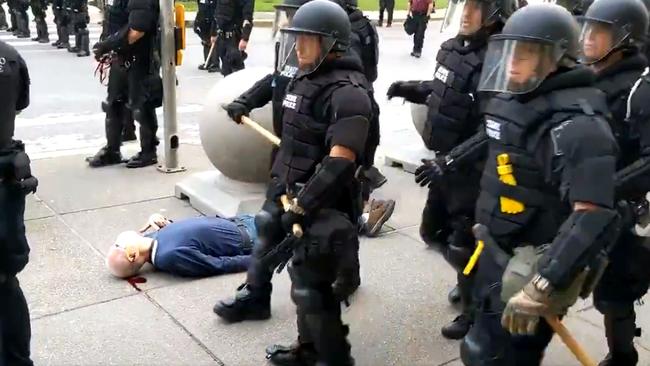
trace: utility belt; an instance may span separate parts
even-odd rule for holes
[[[234,38],[238,36],[239,32],[233,31],[228,31],[220,30],[220,29],[216,31],[216,36],[220,38],[231,39],[229,38]]]
[[[242,240],[241,248],[247,253],[251,253],[253,249],[253,242],[248,231],[248,227],[244,223],[239,217],[233,217],[228,220],[236,224],[237,228],[240,233]]]

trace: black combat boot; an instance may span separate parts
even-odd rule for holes
[[[77,57],[86,57],[90,56],[89,45],[89,31],[86,29],[84,29],[79,32],[80,33],[79,38],[80,43],[78,44],[79,50],[77,53]]]
[[[122,142],[136,141],[137,137],[135,132],[135,128],[132,124],[132,121],[131,123],[131,127],[133,128],[126,127],[123,129],[121,138]]]
[[[237,287],[237,292],[235,296],[231,298],[217,302],[213,309],[215,313],[228,322],[232,323],[247,320],[264,320],[270,318],[271,314],[270,305],[270,297],[272,289],[271,283],[261,288],[255,288],[245,283]]]
[[[100,167],[124,163],[124,159],[119,151],[111,151],[106,147],[102,147],[98,153],[91,157],[85,158],[90,167]]]
[[[289,346],[279,345],[274,345],[267,347],[266,351],[267,355],[266,357],[273,365],[286,366],[312,366],[316,365],[317,359],[316,351],[313,343],[303,343],[298,340],[298,341]]]
[[[638,353],[634,347],[633,338],[640,335],[640,329],[636,328],[635,322],[636,316],[633,309],[625,314],[612,314],[605,312],[604,319],[607,341],[609,348],[609,352],[605,359],[600,362],[598,366],[636,366],[638,362]]]
[[[157,155],[155,151],[150,152],[139,152],[128,160],[126,164],[126,168],[139,168],[157,164],[158,163],[157,159]]]
[[[442,327],[441,332],[444,337],[448,339],[457,340],[462,339],[466,335],[470,328],[472,323],[469,317],[464,314],[461,314],[455,318],[452,322]]]

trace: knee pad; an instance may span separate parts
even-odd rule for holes
[[[298,309],[298,311],[304,314],[308,314],[319,313],[323,312],[325,308],[322,294],[315,289],[301,286],[297,286],[293,285],[291,289],[291,296]]]
[[[358,238],[356,228],[346,215],[336,210],[328,209],[323,209],[318,212],[308,230],[309,237],[313,242],[317,243],[322,253],[337,252],[342,252],[349,247],[358,247]]]
[[[280,217],[278,213],[273,213],[263,209],[263,210],[257,213],[255,217],[255,224],[258,232],[258,236],[264,241],[270,242],[279,239],[282,235],[282,231],[281,226]]]

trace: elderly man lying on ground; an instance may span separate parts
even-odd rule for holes
[[[201,277],[245,271],[249,265],[251,252],[258,239],[253,215],[242,215],[226,219],[218,217],[207,217],[189,218],[175,223],[159,214],[153,214],[145,227],[139,231],[127,231],[120,234],[108,253],[106,263],[111,274],[120,278],[128,278],[136,275],[146,263],[150,263],[158,270],[181,276],[194,277]]]

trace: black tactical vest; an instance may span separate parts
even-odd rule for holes
[[[551,242],[570,210],[562,195],[561,179],[557,165],[562,154],[556,145],[556,137],[560,135],[564,123],[575,118],[600,118],[608,112],[600,91],[594,88],[584,87],[555,90],[522,103],[514,95],[502,94],[495,95],[486,108],[485,115],[486,132],[490,139],[488,156],[481,181],[481,190],[476,211],[476,221],[487,226],[490,232],[502,245],[514,247],[527,244],[540,245]]]
[[[314,172],[316,167],[329,152],[329,147],[326,140],[327,129],[332,121],[328,113],[332,93],[337,89],[345,85],[366,86],[367,82],[362,72],[340,69],[336,69],[329,72],[311,77],[305,76],[296,78],[289,83],[282,105],[282,141],[279,154],[275,160],[272,170],[272,175],[289,184],[298,183],[305,183]]]
[[[216,4],[215,13],[215,17],[217,24],[218,28],[224,31],[231,31],[235,26],[236,17],[237,9],[237,0],[217,0]]]
[[[351,23],[351,29],[352,31],[350,48],[360,57],[364,70],[364,74],[370,83],[374,82],[378,76],[377,68],[379,55],[378,46],[378,35],[376,30],[368,18],[364,16],[359,10],[356,10],[348,15]]]
[[[481,71],[486,50],[486,42],[477,40],[475,44],[465,48],[461,39],[457,37],[443,43],[437,55],[437,63],[431,93],[428,99],[428,113],[422,136],[426,146],[431,150],[445,153],[458,144],[475,133],[479,123],[479,107],[475,100],[478,78]]]
[[[639,142],[639,136],[638,132],[634,130],[630,124],[625,121],[628,107],[628,98],[632,87],[636,83],[643,71],[642,66],[637,69],[628,69],[598,78],[594,86],[604,92],[606,95],[608,107],[611,113],[610,126],[620,148],[620,157],[618,167],[621,168],[631,163],[638,158]]]
[[[119,31],[128,23],[129,14],[128,7],[128,0],[106,0],[106,17],[107,27],[106,29],[107,35],[113,34]]]

